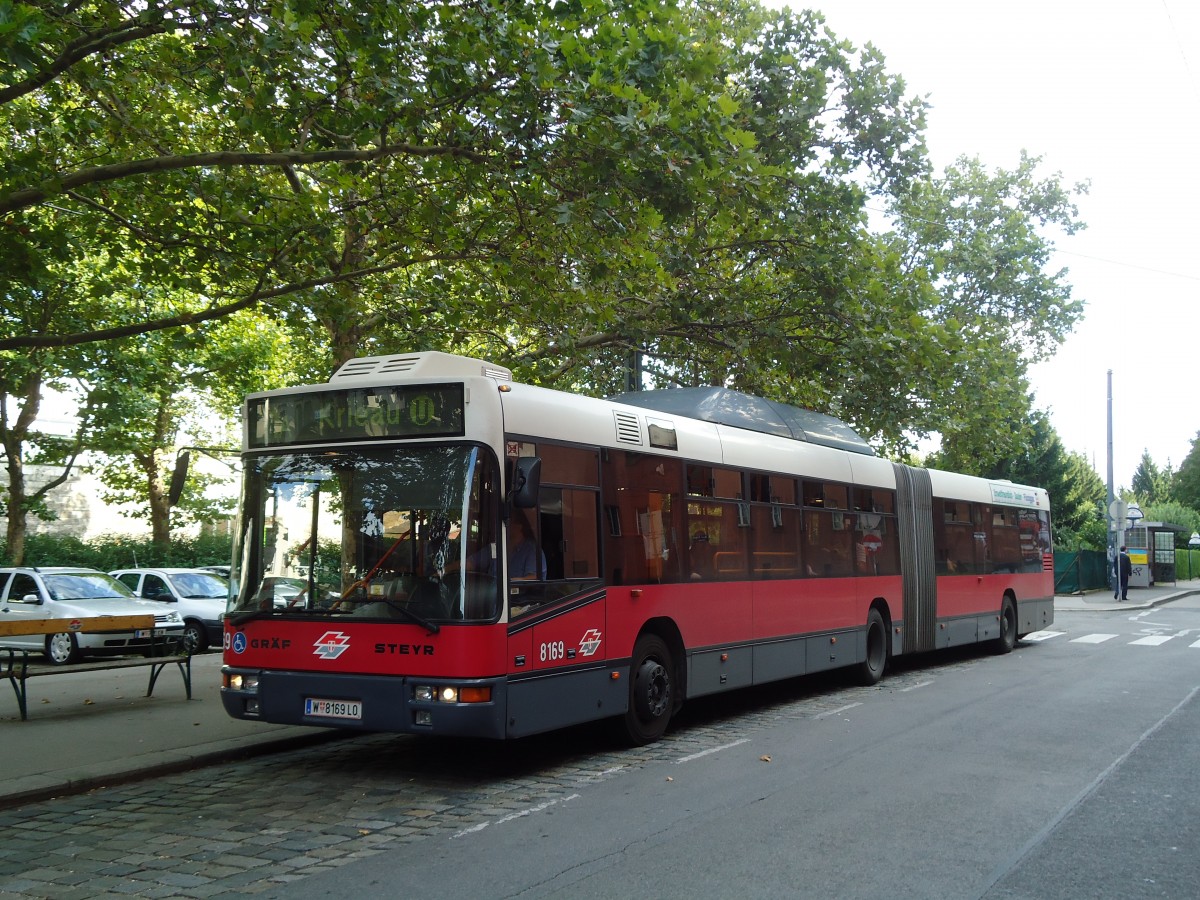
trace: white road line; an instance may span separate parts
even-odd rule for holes
[[[1070,642],[1097,644],[1118,637],[1116,634],[1104,634],[1098,633],[1087,635],[1074,639]]]
[[[1197,641],[1189,645],[1189,648],[1196,648],[1200,649],[1200,640],[1197,640]]]
[[[1159,646],[1174,638],[1174,635],[1154,635],[1141,638],[1130,642],[1130,645]]]
[[[906,692],[911,691],[925,687],[935,683],[931,680],[906,687],[901,689],[900,692]]]
[[[1037,631],[1025,635],[1022,639],[1023,641],[1038,642],[1047,640],[1055,637],[1062,636],[1064,632],[1044,631]]]
[[[482,822],[461,831],[452,835],[452,839],[464,836],[481,831],[491,824],[501,824],[545,810],[556,805],[560,802],[564,803],[579,798],[579,794],[573,794],[558,800],[551,800],[533,807],[506,815],[492,822]]]
[[[856,702],[839,708],[821,713],[813,717],[815,719],[821,719],[837,715],[854,708],[863,705],[861,702]]]
[[[699,758],[750,742],[749,739],[742,739],[732,743],[713,748],[683,757],[675,761],[678,764],[689,762]]]
[[[617,766],[589,775],[583,776],[579,779],[579,783],[588,784],[594,784],[606,779],[610,775],[615,774],[623,770],[626,766]]]

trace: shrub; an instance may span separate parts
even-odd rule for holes
[[[69,535],[35,534],[26,539],[25,565],[34,566],[82,566],[106,571],[137,566],[168,566],[189,567],[230,564],[232,556],[232,540],[230,536],[201,535],[197,537],[173,539],[167,546],[154,545],[149,539],[122,535],[104,535],[85,541]],[[0,542],[0,558],[5,558],[4,548]]]

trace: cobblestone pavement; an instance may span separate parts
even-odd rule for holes
[[[969,653],[948,652],[921,668],[904,660],[875,688],[850,686],[845,676],[815,677],[692,702],[662,741],[642,749],[621,748],[604,729],[592,726],[512,743],[426,739],[392,735],[364,735],[311,747],[0,811],[0,896],[18,898],[235,897],[285,889],[287,883],[405,843],[444,837],[565,798],[581,785],[619,778],[622,771],[726,745],[763,730],[782,717],[816,718],[833,714],[963,667],[989,663],[990,656],[979,650]]]

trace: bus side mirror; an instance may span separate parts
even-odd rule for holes
[[[516,461],[511,494],[513,506],[517,508],[534,508],[537,504],[540,487],[540,473],[541,461],[540,457],[519,457]]]

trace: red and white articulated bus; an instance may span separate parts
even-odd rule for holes
[[[1043,489],[902,465],[877,457],[847,425],[826,416],[716,388],[651,391],[602,400],[514,383],[508,370],[484,361],[435,352],[350,360],[327,383],[251,395],[246,404],[243,487],[232,576],[236,587],[224,625],[223,703],[231,716],[244,719],[406,733],[514,738],[611,716],[636,744],[658,739],[683,700],[847,666],[867,685],[881,678],[891,656],[979,642],[1008,652],[1018,638],[1053,621],[1053,570],[1048,497]]]

